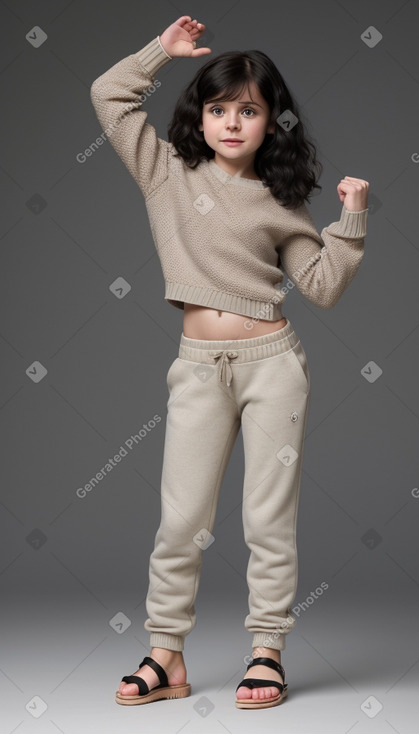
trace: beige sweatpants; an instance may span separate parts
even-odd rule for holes
[[[150,645],[180,651],[184,650],[184,638],[196,625],[195,601],[201,576],[202,553],[213,541],[212,534],[221,484],[240,426],[242,430],[245,462],[242,510],[244,538],[250,552],[247,570],[249,593],[249,613],[244,620],[245,627],[252,635],[252,647],[262,646],[283,650],[287,634],[295,627],[296,621],[290,610],[296,594],[298,569],[296,531],[304,442],[310,395],[310,378],[305,352],[288,318],[286,327],[263,336],[229,341],[197,340],[181,335],[179,355],[170,366],[167,376],[169,394],[161,485],[161,519],[149,565],[149,585],[146,603],[148,618],[143,626],[150,632]]]

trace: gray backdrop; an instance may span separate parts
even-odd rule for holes
[[[169,732],[243,732],[262,726],[268,731],[411,732],[418,679],[418,428],[418,265],[417,210],[419,166],[417,4],[411,0],[249,2],[102,2],[9,0],[0,4],[2,124],[1,320],[2,546],[0,579],[2,619],[1,732],[29,732],[132,731],[145,724]],[[184,646],[192,697],[137,707],[119,707],[113,700],[122,675],[133,673],[150,647],[144,628],[149,559],[160,517],[160,486],[167,398],[166,373],[177,353],[183,314],[164,301],[164,284],[141,193],[108,141],[82,164],[77,158],[102,133],[89,97],[91,83],[121,58],[137,51],[184,13],[205,23],[208,31],[198,44],[211,46],[213,56],[226,50],[260,48],[275,61],[306,116],[324,168],[321,191],[310,206],[318,230],[339,218],[341,206],[335,187],[345,174],[370,181],[368,229],[364,259],[353,283],[332,310],[319,310],[293,288],[284,306],[307,352],[312,388],[298,520],[299,582],[294,608],[298,621],[282,655],[291,694],[283,706],[250,714],[234,708],[234,689],[244,674],[252,637],[244,630],[248,593],[245,576],[248,557],[241,522],[243,450],[240,432],[222,487],[212,545],[206,550],[197,604],[198,623]],[[144,105],[160,137],[167,137],[167,126],[178,94],[209,55],[196,59],[176,59],[157,72],[162,86]],[[132,446],[88,494],[76,493],[129,441]],[[118,277],[129,283],[130,291],[121,299],[114,293]]]

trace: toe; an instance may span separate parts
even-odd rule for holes
[[[277,693],[277,689],[274,687],[257,687],[250,689],[245,686],[240,686],[237,691],[236,694],[237,699],[244,699],[263,700],[272,698],[276,697]]]
[[[137,695],[139,694],[139,690],[138,686],[134,683],[126,683],[122,682],[119,688],[119,692],[123,695]]]
[[[236,696],[239,699],[247,699],[251,698],[252,694],[251,690],[245,686],[241,686],[237,689]]]
[[[263,700],[267,699],[274,698],[276,694],[274,688],[270,687],[257,687],[252,690],[252,695],[255,700],[261,699]]]

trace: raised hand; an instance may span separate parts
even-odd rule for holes
[[[196,48],[196,42],[201,37],[205,30],[205,24],[198,23],[196,19],[192,20],[190,16],[182,16],[167,28],[160,36],[160,41],[167,54],[172,57],[196,57],[211,53],[211,49],[207,47]]]
[[[341,180],[337,187],[338,194],[341,202],[343,202],[345,207],[348,211],[360,211],[368,208],[367,199],[368,201],[369,183],[362,179],[346,176]]]

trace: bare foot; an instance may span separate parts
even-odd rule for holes
[[[250,700],[248,699],[259,700],[264,700],[276,697],[279,691],[275,686],[263,686],[251,689],[241,685],[237,690],[236,695],[237,699]],[[270,667],[265,665],[253,665],[246,673],[242,679],[253,678],[268,679],[276,681],[283,684],[284,682],[281,675]],[[270,648],[258,647],[253,649],[253,658],[260,657],[268,657],[281,664],[281,651]]]
[[[152,647],[149,656],[162,666],[168,676],[168,685],[181,685],[187,682],[187,673],[182,652],[169,650],[164,648]],[[133,674],[143,678],[150,690],[160,684],[160,680],[154,670],[148,665],[144,665]],[[121,682],[119,688],[120,695],[139,695],[139,690],[138,685],[134,683]]]

